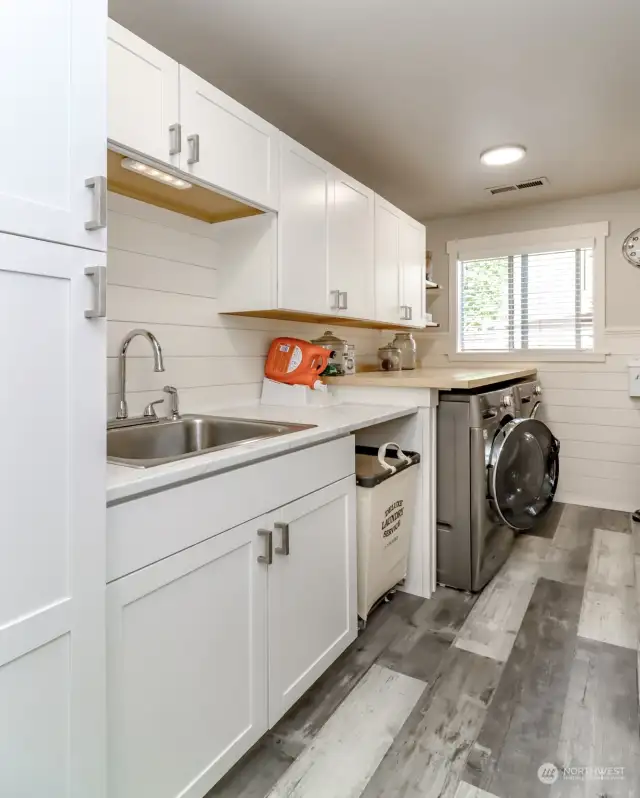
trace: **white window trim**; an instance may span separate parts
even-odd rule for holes
[[[458,362],[501,361],[580,361],[603,362],[606,354],[604,342],[605,328],[606,287],[605,282],[606,237],[609,233],[609,221],[595,223],[575,225],[449,241],[446,246],[449,257],[449,320],[449,360]],[[549,251],[587,247],[593,247],[594,293],[594,352],[578,352],[574,350],[542,350],[503,352],[458,352],[458,260],[521,254],[538,251],[549,246]]]

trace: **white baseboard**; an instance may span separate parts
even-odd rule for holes
[[[560,489],[554,498],[558,501],[567,504],[574,504],[583,506],[614,510],[625,512],[633,512],[640,507],[640,493],[638,497],[638,502],[636,506],[631,507],[624,503],[606,499],[590,496],[582,496],[572,493],[565,493]]]

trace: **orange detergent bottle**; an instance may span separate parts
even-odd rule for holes
[[[327,349],[297,338],[281,337],[272,341],[265,365],[265,376],[269,379],[283,383],[307,385],[312,388],[327,365],[330,353]]]

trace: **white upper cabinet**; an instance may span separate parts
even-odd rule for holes
[[[376,194],[375,201],[375,278],[376,320],[398,323],[402,320],[401,307],[401,261],[400,244],[401,212]]]
[[[106,334],[104,318],[84,316],[96,310],[93,284],[85,269],[104,268],[105,254],[13,235],[0,234],[0,335],[4,341],[0,411],[4,418],[0,475],[0,702],[2,713],[0,736],[0,796],[105,797],[105,502]]]
[[[327,314],[331,307],[328,280],[330,194],[333,187],[333,167],[315,154],[281,133],[281,166],[280,209],[278,223],[278,304],[280,308],[301,312]]]
[[[108,28],[108,137],[112,142],[176,167],[179,163],[180,135],[179,102],[179,67],[177,63],[114,21],[109,19]]]
[[[375,273],[376,319],[416,327],[424,326],[426,310],[425,276],[426,228],[376,194],[375,207]]]
[[[106,249],[104,176],[106,168],[106,16],[103,0],[3,0],[0,9],[0,55],[3,75],[0,81],[0,106],[2,110],[0,129],[0,149],[4,154],[0,177],[0,231],[100,250]]]
[[[180,77],[180,119],[183,139],[180,155],[180,169],[228,193],[268,209],[278,209],[278,132],[276,128],[216,88],[181,65],[179,69]]]
[[[406,216],[400,228],[400,246],[402,261],[402,292],[403,300],[402,305],[409,310],[404,315],[409,315],[408,324],[415,326],[423,326],[426,320],[426,271],[425,267],[426,251],[426,228],[422,225]]]
[[[345,174],[338,173],[333,182],[333,202],[330,218],[329,257],[329,287],[331,310],[348,317],[371,319],[375,318],[374,284],[374,192]]]

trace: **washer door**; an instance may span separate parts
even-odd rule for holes
[[[559,442],[543,422],[534,418],[523,418],[510,421],[497,432],[493,442],[488,468],[489,496],[494,508],[504,523],[516,530],[523,531],[531,528],[539,517],[544,514],[551,504],[557,488],[559,473]]]

